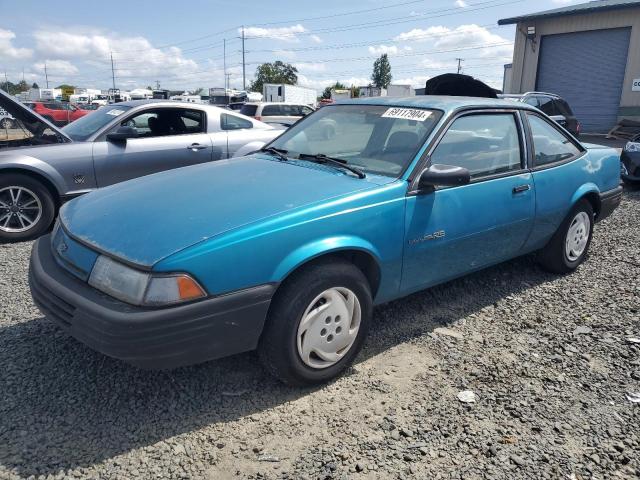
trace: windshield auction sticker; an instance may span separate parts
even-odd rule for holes
[[[405,108],[395,108],[390,108],[381,116],[384,118],[391,118],[413,120],[420,121],[424,121],[430,117],[432,112],[419,109]]]
[[[113,109],[105,113],[108,115],[117,116],[118,116],[125,112],[124,110]]]

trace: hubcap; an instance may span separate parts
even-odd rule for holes
[[[300,358],[307,366],[318,369],[330,367],[342,359],[352,347],[356,339],[361,324],[361,308],[358,298],[351,290],[341,287],[329,288],[313,299],[305,311],[299,325],[297,335],[297,348]]]
[[[18,186],[11,186],[0,189],[0,231],[11,233],[17,233],[24,232],[30,229],[40,220],[42,213],[42,206],[40,200],[37,195],[28,189]]]
[[[590,220],[588,214],[584,212],[579,212],[573,219],[568,230],[565,243],[565,254],[569,261],[576,261],[584,253],[589,238],[590,228]]]

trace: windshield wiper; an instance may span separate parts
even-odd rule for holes
[[[300,153],[298,159],[308,160],[322,164],[329,164],[341,168],[345,169],[353,173],[362,179],[366,177],[366,175],[363,171],[356,167],[352,166],[348,164],[347,160],[342,159],[328,156],[324,154],[312,154]]]
[[[261,152],[269,153],[275,156],[279,159],[283,161],[288,161],[289,159],[285,156],[288,152],[288,150],[278,148],[274,147],[264,147],[259,150]]]

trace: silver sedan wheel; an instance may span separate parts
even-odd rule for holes
[[[0,189],[0,231],[8,233],[19,233],[27,231],[37,224],[42,215],[42,205],[38,196],[30,190],[20,186],[11,186]]]
[[[352,347],[357,337],[361,322],[361,307],[358,299],[354,292],[345,287],[337,287],[326,290],[313,299],[302,316],[297,333],[297,351],[304,364],[312,368],[319,369],[327,368],[339,362]]]
[[[565,254],[568,260],[573,262],[579,259],[584,252],[588,242],[591,225],[589,215],[585,212],[582,211],[577,213],[571,222],[565,240]]]

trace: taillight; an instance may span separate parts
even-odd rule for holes
[[[580,122],[577,122],[576,130],[579,135],[581,132],[581,126]]]

